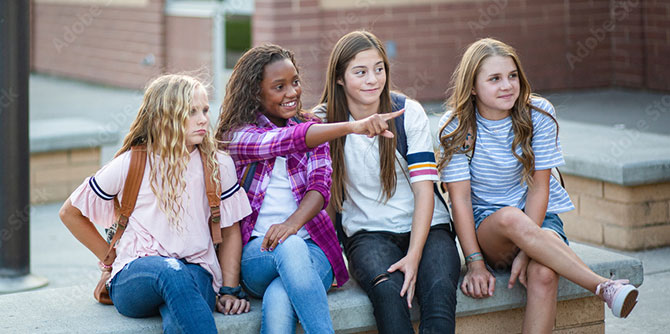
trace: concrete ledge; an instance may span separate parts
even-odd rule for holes
[[[79,118],[58,118],[60,119],[36,120],[30,121],[29,129],[30,151],[32,153],[46,152],[82,148],[98,147],[117,143],[120,138],[119,130],[106,128],[103,124]]]
[[[112,307],[99,304],[91,297],[95,281],[87,285],[20,293],[0,296],[0,303],[4,319],[0,325],[0,333],[26,333],[30,332],[51,333],[114,333],[142,332],[161,333],[161,320],[157,317],[142,319],[133,319],[122,316]],[[371,304],[362,290],[352,280],[342,288],[329,292],[330,309],[335,328],[338,333],[352,333],[376,329]],[[601,275],[609,277],[611,273],[620,278],[627,278],[638,287],[643,281],[642,263],[636,259],[584,245],[573,243],[572,248],[592,269]],[[510,273],[498,273],[495,296],[484,300],[475,300],[458,293],[457,317],[465,319],[475,315],[519,308],[525,304],[525,290],[518,285],[512,290],[505,288]],[[243,315],[227,316],[215,313],[215,320],[220,331],[227,333],[256,333],[260,332],[261,312],[261,301],[252,300],[252,312]],[[561,278],[559,285],[559,300],[573,300],[591,296],[589,292]],[[414,320],[418,319],[418,306],[413,311]]]
[[[670,136],[645,133],[635,130],[623,130],[596,125],[561,120],[559,133],[566,163],[560,170],[564,173],[604,181],[626,186],[657,183],[670,181]]]

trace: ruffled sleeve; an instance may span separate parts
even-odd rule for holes
[[[238,183],[234,163],[232,159],[229,155],[222,152],[217,152],[217,156],[219,164],[219,169],[221,180],[221,187],[222,191],[220,207],[221,211],[221,228],[227,227],[241,220],[245,217],[249,215],[252,211],[246,192]]]
[[[127,171],[129,163],[128,159],[129,155],[125,153],[116,158],[106,165],[101,168],[95,175],[88,178],[73,192],[69,198],[73,206],[79,209],[83,215],[96,224],[105,228],[110,227],[114,220],[114,200],[120,192],[128,171]]]

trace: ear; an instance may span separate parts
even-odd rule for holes
[[[471,91],[471,94],[474,96],[478,95],[477,94],[474,88],[474,86]]]
[[[338,85],[343,86],[344,86],[344,83],[342,79],[337,79],[336,82]]]

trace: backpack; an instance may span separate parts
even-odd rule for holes
[[[140,145],[131,147],[131,158],[127,177],[124,184],[122,200],[120,204],[115,196],[114,200],[116,221],[111,228],[107,230],[107,235],[109,247],[104,258],[101,262],[110,266],[116,258],[115,247],[116,244],[123,234],[129,221],[129,217],[134,210],[138,194],[144,174],[147,157],[146,145]],[[203,167],[207,197],[211,211],[209,222],[212,240],[215,245],[220,244],[222,240],[220,229],[220,192],[211,178],[212,170],[208,167],[206,157],[200,151]],[[94,296],[97,301],[103,304],[111,305],[113,304],[106,284],[111,276],[111,268],[105,268],[101,266],[102,273],[101,278],[94,290]]]

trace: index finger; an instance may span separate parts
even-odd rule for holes
[[[381,118],[385,121],[387,121],[397,117],[401,115],[405,112],[405,108],[401,109],[401,110],[388,113],[380,114]]]

